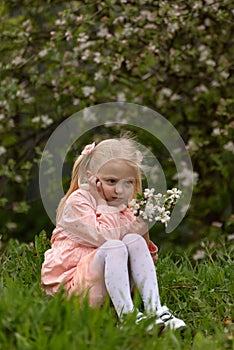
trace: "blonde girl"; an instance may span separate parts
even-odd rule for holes
[[[107,295],[110,297],[120,321],[124,320],[125,316],[130,313],[136,314],[136,323],[149,318],[152,319],[151,330],[155,325],[168,326],[172,329],[181,329],[185,327],[185,323],[172,315],[166,306],[161,306],[154,262],[157,258],[157,247],[149,240],[148,227],[142,218],[134,216],[127,204],[141,189],[142,155],[133,140],[124,137],[119,139],[108,139],[97,144],[93,143],[86,146],[74,164],[70,188],[58,206],[56,225],[51,238],[51,248],[45,254],[45,258],[42,268],[42,286],[47,294],[53,295],[63,286],[68,296],[73,294],[87,296],[91,306],[102,305]],[[132,283],[136,286],[141,296],[144,307],[144,314],[136,310],[134,306],[131,291]],[[149,249],[153,247],[154,252],[153,259]]]

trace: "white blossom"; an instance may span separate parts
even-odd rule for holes
[[[89,122],[96,121],[97,119],[96,115],[94,114],[96,113],[94,113],[87,108],[86,107],[83,111],[83,118],[84,120]]]
[[[82,43],[83,43],[87,42],[89,38],[87,34],[86,36],[86,33],[80,33],[77,39],[77,42]]]
[[[2,146],[0,146],[0,156],[4,154],[5,152],[6,154],[6,148]]]
[[[117,101],[120,102],[125,102],[126,100],[126,98],[125,93],[121,92],[120,91],[117,95]]]
[[[95,88],[94,86],[86,86],[82,88],[82,91],[85,97],[87,97],[94,93],[96,89]]]
[[[197,92],[202,92],[207,93],[209,91],[207,87],[204,85],[202,84],[198,86],[195,88],[196,93]]]
[[[72,31],[67,30],[65,34],[66,40],[68,41],[72,39],[73,37],[72,33],[70,32]]]
[[[212,67],[216,66],[216,62],[214,60],[210,59],[209,58],[206,62],[207,65],[210,66],[214,66]]]
[[[160,94],[163,96],[170,97],[172,94],[172,90],[168,88],[164,88],[160,90]]]
[[[57,26],[61,26],[66,25],[66,21],[63,19],[64,20],[58,19],[55,21],[55,25]]]
[[[99,72],[95,72],[94,77],[95,82],[97,80],[101,80],[103,77],[103,75],[101,71],[97,71]]]
[[[42,58],[46,56],[48,54],[48,50],[46,49],[41,50],[38,54],[38,56]]]
[[[153,188],[149,189],[147,187],[144,191],[144,196],[145,198],[149,198],[153,196],[155,189]]]
[[[170,210],[172,210],[174,206],[177,201],[181,196],[182,192],[176,188],[171,188],[173,189],[167,191],[164,195],[160,193],[154,194],[155,190],[154,188],[146,188],[142,194],[138,194],[136,199],[132,199],[129,203],[129,206],[134,214],[135,215],[140,215],[143,219],[149,221],[147,222],[159,221],[166,226],[170,220]]]
[[[94,60],[93,58],[94,62],[95,62],[99,64],[100,62],[101,64],[101,53],[99,52],[95,52],[94,55]]]
[[[196,260],[200,260],[204,258],[206,254],[204,250],[198,249],[193,256],[193,259]]]
[[[17,57],[16,57],[12,60],[12,64],[16,66],[22,64],[23,64],[27,61],[25,59],[19,56]]]
[[[39,123],[37,124],[41,123],[42,124],[42,128],[45,128],[53,123],[53,120],[52,119],[47,116],[49,115],[39,115],[41,116],[37,116],[32,119],[33,124],[34,123]]]
[[[22,176],[20,175],[16,175],[14,179],[17,183],[21,183],[23,180]]]
[[[108,28],[107,28],[103,26],[101,26],[100,29],[97,34],[98,37],[106,37],[110,35],[108,31]]]
[[[17,226],[18,225],[14,222],[7,222],[6,225],[9,230],[12,230],[16,228]]]
[[[234,155],[234,143],[231,141],[230,141],[224,145],[223,148],[228,151],[232,152]]]
[[[181,181],[182,186],[189,187],[189,186],[193,186],[197,184],[199,174],[196,172],[194,172],[188,168],[187,167],[187,163],[183,161],[181,162],[182,170],[173,176],[173,179],[176,180],[180,179]]]
[[[80,101],[80,99],[76,98],[73,100],[73,105],[75,106],[79,105]]]
[[[217,136],[222,135],[226,136],[228,135],[228,131],[224,129],[221,129],[217,127],[213,129],[212,134],[212,135]]]
[[[230,240],[234,240],[234,234],[231,234],[227,236],[227,240],[230,241]]]
[[[224,71],[223,70],[220,74],[220,75],[223,79],[227,79],[229,77],[229,73]]]

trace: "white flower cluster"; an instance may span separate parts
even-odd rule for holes
[[[144,220],[148,220],[150,222],[155,221],[155,222],[159,221],[167,226],[170,219],[170,215],[173,208],[178,200],[182,196],[182,191],[176,188],[171,188],[173,189],[167,191],[164,195],[160,193],[154,194],[155,190],[154,188],[148,189],[147,187],[142,194],[137,194],[137,197],[130,202],[129,205],[131,209],[136,216],[140,215]]]

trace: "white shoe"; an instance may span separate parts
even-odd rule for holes
[[[158,318],[162,320],[164,322],[165,326],[165,327],[169,327],[172,330],[182,330],[186,328],[186,325],[184,321],[172,315],[168,308],[166,306],[162,306],[157,312],[157,314]]]
[[[165,325],[164,321],[161,318],[154,315],[152,316],[147,316],[140,312],[138,312],[136,316],[136,320],[135,322],[136,324],[145,323],[147,332],[151,332],[155,326],[159,328],[159,331],[161,331],[164,329]],[[157,317],[156,319],[154,318]]]

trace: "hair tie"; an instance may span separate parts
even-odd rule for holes
[[[95,147],[95,142],[94,142],[91,144],[86,145],[81,153],[83,155],[90,154],[93,150]]]

